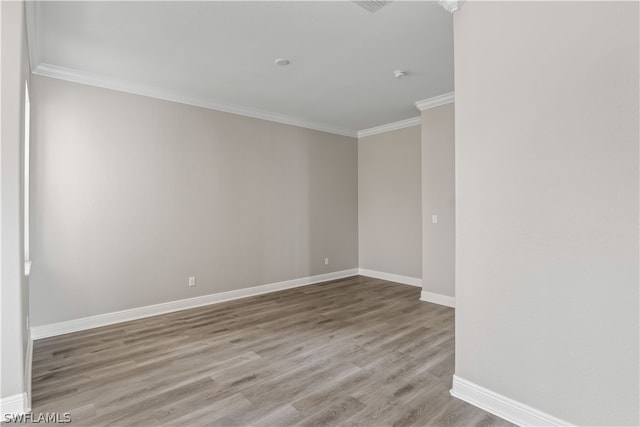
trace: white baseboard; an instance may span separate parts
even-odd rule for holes
[[[382,272],[366,269],[359,268],[359,273],[360,275],[394,282],[413,286],[420,287],[422,286],[422,279],[418,278]]]
[[[422,290],[420,300],[423,301],[433,303],[450,307],[455,308],[455,298],[450,296],[430,292]]]
[[[24,414],[26,411],[26,394],[24,393],[14,395],[3,398],[0,399],[0,408],[1,420],[5,422],[5,414]]]
[[[31,334],[34,340],[49,337],[90,329],[143,318],[208,305],[282,290],[358,275],[358,269],[345,270],[312,276],[242,289],[213,294],[141,307],[61,322],[39,326],[31,327]]]
[[[420,278],[416,278],[366,269],[361,268],[358,270],[360,275],[404,284],[422,288],[422,281]],[[422,290],[420,300],[422,301],[434,303],[445,306],[455,308],[455,298],[450,296],[430,292]]]
[[[30,412],[32,408],[31,402],[32,392],[31,394],[32,372],[33,348],[33,340],[32,335],[30,329],[28,332],[29,334],[27,344],[25,359],[25,367],[24,365],[25,373],[25,385],[26,389],[24,407],[26,412]]]
[[[453,377],[453,386],[450,393],[455,397],[520,426],[571,426],[572,424],[524,404],[511,399],[480,386],[455,375]]]

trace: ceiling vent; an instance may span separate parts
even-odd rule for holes
[[[361,1],[354,1],[352,2],[358,5],[364,9],[372,13],[376,12],[388,3],[388,1],[384,0],[365,0]]]

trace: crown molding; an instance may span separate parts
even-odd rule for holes
[[[445,94],[433,97],[416,102],[415,105],[421,112],[425,110],[454,102],[455,98],[455,92],[450,92]]]
[[[32,71],[40,64],[40,54],[38,42],[37,23],[37,16],[38,14],[36,9],[39,2],[33,1],[26,1],[25,4],[27,39],[30,67]]]
[[[217,103],[185,96],[173,91],[129,82],[96,74],[45,63],[40,63],[32,72],[37,75],[69,81],[143,96],[175,102],[188,105],[274,122],[344,136],[356,138],[359,134],[355,130],[334,127],[323,123],[315,122],[285,115],[231,105]]]
[[[464,1],[465,0],[439,0],[439,5],[443,7],[446,11],[452,13],[452,14],[458,10],[461,6]]]
[[[374,127],[358,131],[357,136],[359,138],[365,137],[390,131],[404,128],[413,126],[420,125],[422,121],[422,117],[415,117],[409,119],[403,120]]]

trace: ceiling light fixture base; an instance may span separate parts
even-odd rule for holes
[[[407,76],[408,74],[408,72],[400,70],[395,70],[393,73],[394,77],[397,79],[401,79]]]
[[[441,6],[447,11],[453,14],[455,12],[459,9],[464,1],[465,0],[439,0],[439,5]]]

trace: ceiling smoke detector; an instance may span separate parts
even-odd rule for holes
[[[285,66],[290,64],[290,60],[289,60],[285,58],[277,58],[274,62],[276,63],[274,64],[281,66]]]
[[[401,79],[407,76],[409,72],[400,70],[395,70],[393,73],[394,77],[397,79]]]
[[[373,13],[376,12],[388,3],[388,1],[386,0],[363,0],[361,1],[353,1],[353,2],[369,12]]]

